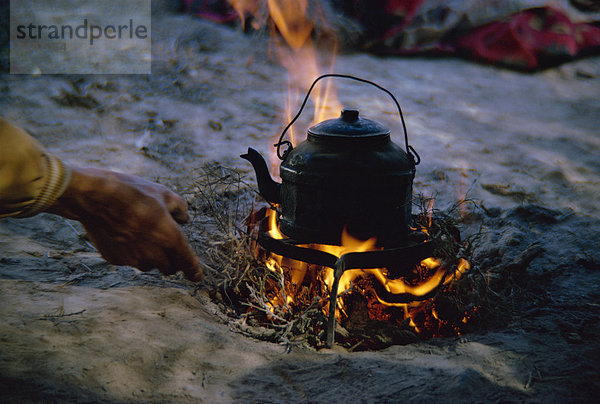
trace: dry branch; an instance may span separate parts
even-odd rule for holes
[[[279,342],[290,345],[304,341],[315,347],[324,346],[326,323],[324,312],[328,299],[328,291],[324,287],[295,285],[293,305],[287,303],[288,284],[284,274],[269,270],[256,252],[260,251],[251,229],[260,216],[257,212],[268,204],[260,201],[252,186],[248,185],[239,171],[216,165],[208,165],[200,171],[194,184],[189,187],[191,208],[195,213],[192,225],[187,227],[190,239],[195,241],[198,252],[207,258],[214,270],[207,279],[213,298],[225,306],[231,323],[243,333],[259,339]],[[503,294],[493,292],[488,283],[491,277],[502,277],[502,273],[526,267],[542,251],[533,244],[514,261],[493,273],[484,274],[476,264],[471,261],[471,269],[451,283],[452,287],[442,287],[426,306],[434,307],[441,316],[456,323],[452,329],[470,329],[477,321],[465,326],[461,321],[464,315],[478,321],[494,312]],[[430,201],[420,196],[417,200],[415,226],[425,228],[436,244],[435,256],[441,259],[447,268],[455,268],[460,258],[471,259],[482,231],[462,241],[457,220],[459,210],[465,212],[465,204],[476,209],[478,204],[470,200],[461,201],[446,211],[429,209]],[[412,342],[418,338],[406,320],[398,324],[386,324],[380,321],[369,320],[367,316],[363,322],[354,319],[349,325],[345,346],[354,349],[364,349]],[[344,299],[359,295],[363,285],[354,285]],[[359,278],[357,282],[373,282],[373,279]],[[315,283],[320,275],[316,272],[313,277]],[[356,324],[363,324],[357,329]]]

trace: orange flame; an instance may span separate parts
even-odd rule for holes
[[[307,19],[308,2],[305,0],[267,0],[270,15],[279,31],[289,46],[296,51],[302,48],[309,39],[314,27],[314,23]]]
[[[246,15],[258,16],[260,9],[260,5],[258,1],[254,0],[227,0],[237,13],[242,23],[243,28],[245,28],[245,19]],[[254,25],[253,23],[254,28],[257,29],[261,26],[259,25]]]
[[[289,279],[291,284],[287,291],[284,289],[282,292],[285,296],[287,304],[293,303],[294,299],[294,294],[297,288],[303,281],[308,269],[308,264],[304,262],[295,260],[275,254],[270,253],[265,262],[265,266],[270,270],[285,276],[284,267],[289,273]],[[267,212],[269,220],[268,229],[268,235],[275,239],[283,239],[284,235],[280,231],[277,225],[276,218],[276,213],[275,209],[269,209]],[[272,304],[276,304],[278,302],[273,301]]]
[[[321,53],[316,50],[313,37],[321,11],[306,0],[228,0],[243,22],[248,15],[254,16],[253,27],[257,29],[263,24],[267,24],[271,32],[271,47],[288,73],[284,115],[285,123],[290,122],[296,113],[303,94],[307,92],[314,80],[323,73],[333,73],[335,66],[337,43],[335,39],[329,43],[329,50],[320,45]],[[352,269],[344,272],[338,286],[338,307],[343,311],[343,296],[361,276],[371,276],[381,283],[388,292],[393,294],[408,293],[418,296],[424,296],[438,287],[459,278],[470,266],[466,260],[460,260],[452,276],[447,276],[448,272],[443,266],[440,260],[430,257],[421,261],[419,265],[428,276],[420,283],[416,285],[409,284],[403,279],[388,279],[387,270],[383,268],[369,269]],[[302,283],[309,268],[308,264],[270,253],[265,263],[269,270],[279,273],[292,283],[290,287],[286,286],[282,292],[283,299],[279,296],[272,298],[271,305],[276,306],[293,303],[296,291]],[[333,81],[328,79],[323,85],[318,85],[314,88],[311,99],[314,105],[314,115],[312,124],[337,116],[342,108],[337,96]],[[344,230],[341,246],[311,244],[303,246],[327,252],[339,258],[344,254],[351,252],[363,252],[377,250],[375,237],[365,241],[355,239]],[[285,238],[277,226],[276,212],[272,208],[269,212],[269,235],[277,240]],[[405,319],[409,319],[412,326],[419,332],[411,314],[412,309],[423,303],[391,304],[380,300],[380,303],[389,306],[398,306],[404,309]],[[331,290],[334,278],[334,270],[330,268],[320,268],[321,279],[327,289]],[[291,141],[295,146],[300,140],[292,126],[288,133]],[[428,207],[430,227],[433,210],[433,199]],[[437,314],[433,311],[432,315],[435,319]],[[266,9],[269,15],[263,14]]]
[[[344,272],[339,280],[337,306],[339,310],[336,315],[340,319],[340,312],[345,313],[343,296],[352,290],[353,284],[362,276],[373,276],[390,294],[410,294],[418,297],[427,295],[438,287],[445,286],[458,279],[471,267],[469,263],[465,258],[460,258],[453,272],[449,272],[440,259],[430,257],[422,260],[418,265],[425,275],[419,284],[414,285],[407,283],[404,278],[388,279],[386,268],[364,269],[349,269]],[[287,295],[285,300],[288,304],[294,302],[294,294],[298,287],[303,281],[309,267],[306,263],[270,253],[265,264],[270,270],[285,274],[287,270],[288,279],[291,279],[291,287],[286,288]],[[377,238],[371,238],[364,241],[355,238],[344,229],[342,233],[340,246],[334,245],[313,244],[301,245],[301,247],[323,251],[338,257],[351,252],[358,252],[375,251],[381,249],[376,246]],[[392,303],[384,301],[377,297],[378,302],[383,305],[404,308],[404,318],[409,320],[409,324],[418,332],[421,332],[413,320],[412,311],[422,305],[422,300],[409,303]],[[278,228],[275,209],[269,211],[269,226],[268,235],[279,240],[285,238]],[[320,268],[321,280],[330,292],[334,281],[334,269],[326,267]],[[439,321],[438,314],[432,309],[432,317]],[[275,305],[282,300],[278,298],[271,303]],[[327,304],[323,310],[328,310]]]
[[[273,35],[271,37],[273,47],[280,61],[288,72],[288,94],[285,101],[285,115],[286,123],[290,121],[298,107],[300,94],[306,92],[314,80],[325,71],[333,72],[337,47],[337,42],[334,38],[329,48],[318,54],[312,36],[315,29],[315,21],[320,20],[320,10],[317,6],[310,8],[307,0],[266,0],[268,16],[267,22]],[[341,107],[332,83],[328,79],[323,90],[319,85],[314,90],[314,123],[338,116]],[[228,0],[243,21],[247,15],[252,15],[256,21],[264,21],[260,15],[260,1],[254,0]],[[291,140],[294,144],[297,140],[292,128],[290,132]],[[319,56],[329,60],[324,63],[319,63]],[[328,66],[325,70],[322,66]]]
[[[374,276],[385,288],[389,292],[393,294],[408,293],[418,296],[423,296],[435,289],[442,281],[445,271],[441,266],[440,260],[430,257],[421,261],[420,265],[429,269],[437,269],[434,275],[425,282],[416,286],[411,286],[405,283],[403,279],[388,279],[386,270],[382,268],[368,269],[354,269],[346,270],[340,279],[338,290],[338,295],[351,288],[353,282],[357,277],[369,274]],[[377,239],[373,238],[363,241],[357,239],[353,237],[344,230],[341,238],[342,242],[342,246],[321,245],[315,244],[310,247],[327,252],[339,258],[344,254],[351,252],[363,252],[380,250],[376,246]],[[332,268],[327,268],[324,281],[330,290],[334,279],[334,272]],[[387,305],[392,305],[389,303],[381,302]]]

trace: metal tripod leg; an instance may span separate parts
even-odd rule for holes
[[[345,270],[345,261],[341,258],[336,261],[334,273],[334,279],[330,293],[329,312],[327,332],[327,347],[330,348],[333,346],[335,339],[335,324],[336,320],[335,318],[337,302],[338,287],[340,279],[343,274]]]

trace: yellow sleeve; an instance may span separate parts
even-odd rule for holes
[[[71,175],[70,171],[59,158],[46,152],[39,142],[38,142],[23,130],[0,118],[0,217],[29,217],[46,210],[62,195],[70,180]]]

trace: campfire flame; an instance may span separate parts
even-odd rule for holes
[[[319,43],[319,49],[316,48],[315,39],[317,29],[327,24],[317,2],[305,0],[228,0],[243,22],[251,18],[253,28],[258,29],[265,24],[270,32],[270,48],[288,72],[284,116],[285,122],[290,122],[297,111],[302,95],[306,93],[315,78],[334,71],[337,51],[337,39],[330,35],[325,43]],[[344,272],[339,283],[336,315],[339,322],[347,317],[345,299],[357,290],[356,285],[364,279],[370,279],[381,284],[389,294],[411,294],[418,297],[427,295],[438,288],[449,285],[469,269],[469,262],[461,258],[453,271],[439,259],[431,257],[421,261],[415,268],[415,279],[389,279],[386,268],[366,269],[351,269]],[[327,298],[334,282],[334,269],[316,266],[268,252],[263,259],[266,268],[280,276],[281,284],[274,286],[268,294],[269,308],[275,317],[276,308],[287,310],[300,299],[303,285],[310,281],[312,294],[324,296],[323,311],[328,314]],[[400,308],[403,312],[402,321],[407,321],[417,333],[435,328],[431,323],[440,323],[444,321],[436,311],[431,299],[407,303],[390,303],[379,298],[376,293],[367,291],[370,307],[379,306],[368,315],[381,316],[381,308]],[[342,108],[337,96],[333,81],[329,80],[315,87],[312,98],[314,106],[313,124],[336,117]],[[344,230],[341,236],[342,246],[313,244],[301,246],[326,252],[339,258],[346,253],[374,251],[378,250],[376,237],[363,241],[353,237]],[[278,227],[275,209],[268,209],[269,221],[268,235],[275,239],[285,239]],[[433,201],[427,208],[429,226],[424,226],[421,230],[428,235],[432,223]],[[290,139],[294,145],[300,141],[292,126],[288,132]],[[271,159],[274,164],[276,159],[274,152]]]
[[[471,268],[469,262],[463,258],[458,259],[454,270],[449,270],[439,258],[429,257],[420,261],[415,269],[419,274],[416,280],[409,281],[403,278],[389,279],[386,268],[364,269],[351,269],[344,272],[339,282],[336,318],[341,321],[352,314],[346,311],[345,296],[353,292],[357,281],[362,278],[371,278],[380,283],[388,293],[394,295],[407,293],[417,297],[425,296],[440,287],[449,286]],[[288,305],[294,303],[296,295],[300,288],[309,269],[319,274],[317,278],[321,284],[321,290],[329,295],[334,281],[334,272],[332,268],[316,266],[268,252],[265,262],[266,268],[281,275],[290,282],[269,302],[275,306],[282,306],[284,300]],[[418,333],[425,331],[426,335],[437,336],[435,332],[431,333],[431,320],[439,323],[443,322],[432,303],[433,298],[407,303],[398,303],[388,302],[373,293],[374,298],[381,306],[402,308],[404,313],[403,319]],[[307,244],[300,246],[326,252],[339,258],[346,253],[374,251],[380,250],[375,237],[364,241],[357,239],[344,230],[341,237],[342,245]],[[268,209],[268,235],[276,239],[285,239],[278,227],[276,209]],[[423,311],[428,311],[430,318],[424,321]],[[323,311],[328,315],[328,306],[324,304]],[[467,319],[465,315],[460,321],[466,323]],[[431,217],[428,212],[428,220],[431,224]]]
[[[316,21],[326,24],[318,4],[309,4],[308,0],[266,0],[267,17],[261,15],[262,9],[265,5],[265,0],[228,0],[243,22],[248,17],[253,17],[253,27],[258,29],[262,24],[266,24],[270,30],[271,48],[288,72],[287,85],[287,96],[285,102],[285,121],[290,122],[299,105],[301,95],[307,92],[314,79],[324,73],[330,73],[334,72],[337,49],[337,40],[333,37],[325,43],[321,43],[319,47],[322,51],[318,53],[313,37],[316,26]],[[314,91],[314,116],[312,124],[328,119],[337,117],[342,107],[337,97],[333,81],[329,80],[322,86],[317,86]],[[297,138],[292,127],[289,132],[292,143],[297,144]]]

